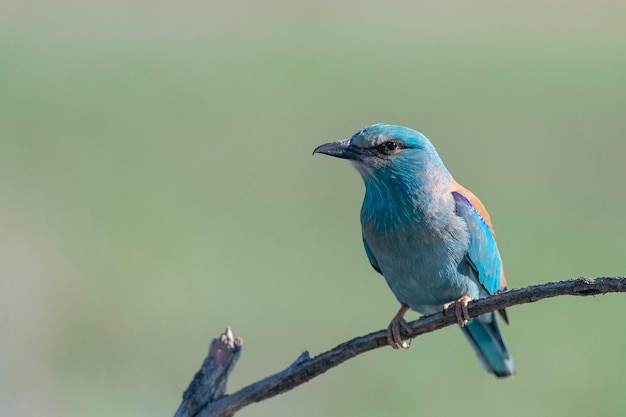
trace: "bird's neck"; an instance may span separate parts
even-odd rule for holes
[[[364,178],[366,189],[362,210],[362,221],[384,222],[384,227],[401,226],[407,223],[422,223],[427,224],[434,219],[445,217],[443,211],[448,209],[451,196],[449,189],[453,179],[443,164],[438,161],[434,161],[418,170],[399,171],[383,173],[380,175]]]

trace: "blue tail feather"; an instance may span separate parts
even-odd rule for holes
[[[514,364],[505,342],[500,333],[494,313],[490,313],[470,320],[462,329],[467,338],[475,351],[483,368],[499,377],[509,377],[515,374]]]

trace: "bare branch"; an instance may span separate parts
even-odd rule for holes
[[[235,339],[229,327],[218,338],[214,338],[210,345],[208,354],[203,363],[201,369],[197,372],[189,386],[183,395],[183,401],[179,407],[174,417],[192,417],[197,415],[201,410],[206,409],[207,404],[212,403],[223,397],[226,390],[226,386],[229,374],[231,373],[241,353],[242,340],[239,338]],[[223,414],[221,415],[227,416],[230,414]]]
[[[205,363],[184,395],[184,399],[175,417],[207,417],[230,416],[247,405],[264,400],[292,389],[302,384],[353,357],[371,350],[387,345],[386,330],[381,330],[349,340],[311,359],[306,351],[292,364],[284,370],[256,382],[230,395],[223,396],[227,377],[240,353],[240,348],[228,366],[228,372],[218,366],[215,372],[219,374],[215,379],[221,384],[223,391],[208,389],[202,394],[202,390],[189,394],[199,374],[211,372],[210,368],[205,370],[206,363],[211,360],[211,352],[215,339],[212,343],[210,351]],[[489,297],[470,302],[468,306],[470,317],[475,317],[492,311],[563,295],[585,296],[605,294],[611,292],[626,292],[626,277],[583,278],[532,286],[500,293]],[[455,323],[454,305],[443,312],[423,317],[409,323],[412,331],[409,335],[403,331],[402,336],[408,339],[437,330]],[[187,409],[186,403],[191,397],[198,407],[194,407],[197,413],[179,414],[182,408]],[[209,387],[202,382],[204,388]]]

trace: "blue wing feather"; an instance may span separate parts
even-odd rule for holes
[[[490,295],[503,289],[501,277],[502,275],[502,263],[495,239],[487,223],[473,205],[468,198],[458,192],[452,192],[455,200],[457,215],[463,218],[467,224],[470,237],[470,241],[467,256],[475,268],[478,273],[479,282]]]
[[[470,236],[470,241],[467,253],[467,257],[477,272],[479,281],[488,293],[492,294],[504,288],[502,276],[502,263],[493,233],[485,220],[466,196],[453,190],[457,214],[466,221]],[[501,335],[493,313],[489,313],[473,319],[462,329],[476,352],[483,367],[500,378],[515,375],[514,364],[505,342]],[[501,316],[508,322],[505,311],[500,309]]]

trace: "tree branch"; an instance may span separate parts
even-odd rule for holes
[[[349,340],[313,358],[306,352],[302,353],[293,364],[281,371],[245,387],[230,395],[224,395],[227,378],[240,354],[241,340],[235,341],[229,328],[220,339],[214,339],[203,366],[185,392],[182,403],[175,417],[205,417],[230,416],[247,405],[264,400],[292,389],[304,383],[351,358],[371,350],[387,345],[386,330],[381,330]],[[566,281],[554,282],[512,290],[470,302],[468,306],[470,317],[474,317],[497,310],[562,295],[584,296],[605,294],[611,292],[626,292],[626,277],[580,278]],[[408,339],[457,323],[453,306],[442,312],[423,317],[409,323],[412,331],[409,335],[402,330],[402,336]],[[226,340],[227,348],[219,349],[213,347],[217,340]],[[224,360],[224,350],[229,351]]]
[[[207,404],[213,403],[224,396],[226,389],[227,380],[241,354],[242,340],[239,338],[235,339],[230,329],[228,327],[223,334],[218,338],[213,339],[210,345],[208,354],[203,363],[201,369],[197,372],[189,386],[183,395],[183,401],[179,407],[174,417],[192,417],[197,415],[202,410],[207,408]],[[220,414],[224,416],[229,416],[233,414]]]

